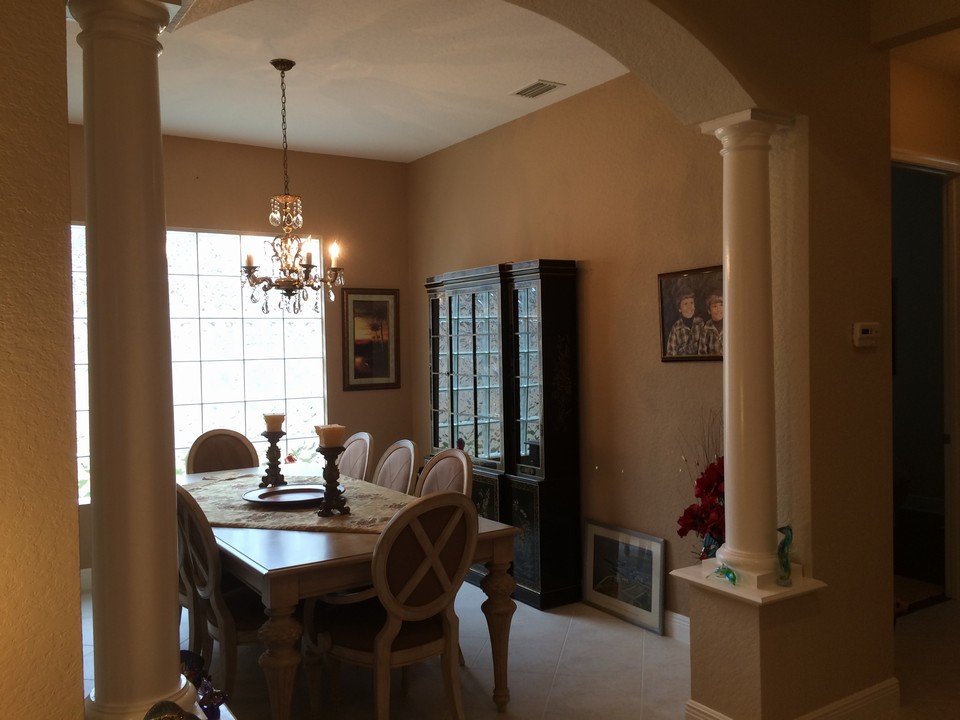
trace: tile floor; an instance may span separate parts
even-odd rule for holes
[[[485,597],[478,588],[465,584],[458,598],[458,613],[461,619],[461,645],[467,664],[461,675],[467,719],[580,720],[682,720],[689,691],[689,645],[671,638],[658,636],[581,603],[541,612],[519,603],[511,631],[510,664],[511,701],[504,714],[497,713],[490,697],[493,681],[486,627],[478,607]],[[895,671],[901,683],[901,708],[896,720],[956,720],[960,715],[960,684],[955,681],[956,650],[960,632],[960,601],[947,601],[901,617],[897,621]],[[410,669],[408,693],[401,694],[398,679],[391,695],[393,720],[429,720],[448,717],[438,663],[432,662]],[[237,720],[260,720],[269,717],[265,685],[257,660],[258,646],[240,647],[239,676],[229,708]],[[340,681],[340,696],[336,706],[323,708],[325,720],[349,720],[373,716],[369,672],[343,665]],[[295,689],[293,718],[300,720],[310,717],[305,682],[301,673]],[[85,643],[93,642],[89,590],[83,596]],[[87,693],[93,683],[93,647],[85,644],[84,662]],[[187,637],[185,621],[180,636]]]

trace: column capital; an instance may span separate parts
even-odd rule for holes
[[[762,137],[764,142],[778,129],[792,126],[794,120],[793,116],[755,108],[750,108],[700,123],[701,133],[714,135],[723,142],[725,147],[735,139],[741,139],[745,137],[752,137],[758,140]]]
[[[82,31],[77,41],[83,46],[84,36],[94,33],[104,33],[118,35],[133,39],[156,43],[158,54],[162,48],[156,39],[170,21],[172,15],[179,7],[180,3],[164,2],[157,0],[67,0],[67,11],[79,24]]]

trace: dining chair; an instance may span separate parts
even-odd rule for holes
[[[198,621],[200,613],[200,602],[189,574],[189,568],[185,566],[185,557],[186,549],[181,534],[178,529],[178,581],[179,585],[178,593],[181,610],[187,610],[188,618],[188,649],[198,654],[202,652],[204,634],[203,629],[203,623]]]
[[[186,464],[186,473],[210,472],[259,466],[260,462],[256,449],[247,437],[236,431],[224,428],[217,428],[205,432],[196,438],[188,453]],[[190,649],[200,654],[203,634],[203,624],[196,621],[190,608],[196,604],[192,597],[193,591],[181,576],[179,583],[179,599],[182,608],[187,610],[188,614]]]
[[[371,434],[367,432],[357,432],[349,437],[344,444],[344,450],[339,457],[338,464],[339,469],[342,474],[355,479],[369,480],[371,466],[369,460],[373,452],[373,439]]]
[[[463,451],[458,449],[447,449],[439,452],[430,459],[420,474],[415,486],[414,495],[419,497],[439,492],[459,492],[470,498],[472,493],[473,474],[472,463],[469,456]]]
[[[259,466],[260,462],[256,449],[248,438],[239,432],[224,428],[216,428],[203,433],[194,441],[187,456],[186,473],[208,472],[252,467]]]
[[[264,608],[259,594],[242,583],[223,573],[220,561],[220,550],[205,514],[191,494],[182,485],[177,485],[177,517],[179,546],[184,550],[181,555],[180,578],[191,588],[193,605],[189,609],[191,616],[202,629],[200,654],[211,667],[214,640],[219,644],[219,659],[214,671],[214,687],[231,694],[235,676],[238,645],[259,642],[258,631],[265,620]]]
[[[374,484],[408,494],[412,494],[414,477],[417,465],[417,448],[415,443],[407,438],[395,442],[387,448],[381,457],[372,476]]]
[[[385,527],[374,548],[371,569],[375,598],[360,592],[361,602],[352,603],[343,596],[337,605],[318,603],[313,615],[305,625],[305,658],[315,665],[317,656],[322,658],[332,684],[336,689],[339,662],[373,668],[374,694],[377,720],[387,720],[389,716],[390,672],[393,667],[405,667],[439,655],[452,716],[458,720],[464,719],[458,663],[459,621],[455,611],[455,599],[472,561],[477,539],[478,520],[476,506],[470,498],[458,492],[441,492],[416,500],[398,512]],[[316,697],[315,674],[311,693]]]

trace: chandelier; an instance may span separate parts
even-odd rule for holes
[[[313,253],[304,248],[311,238],[302,239],[296,232],[303,226],[302,197],[289,193],[285,73],[294,67],[294,61],[286,59],[274,59],[269,62],[280,72],[283,163],[283,193],[271,197],[269,219],[272,226],[282,229],[282,234],[264,242],[265,250],[272,265],[272,273],[267,276],[258,275],[259,268],[252,254],[246,254],[246,263],[242,268],[242,283],[252,288],[250,298],[253,303],[262,302],[262,313],[269,314],[269,291],[276,288],[280,294],[278,306],[281,310],[296,313],[301,312],[304,301],[308,301],[312,290],[314,295],[314,311],[319,312],[320,297],[323,290],[330,301],[335,300],[334,287],[344,285],[343,268],[336,266],[340,248],[335,241],[329,246],[330,266],[324,270],[322,266],[322,238],[320,238],[320,267],[313,264]]]

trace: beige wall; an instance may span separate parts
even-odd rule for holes
[[[344,249],[342,257],[348,288],[403,288],[407,277],[406,234],[406,168],[403,164],[291,152],[289,158],[290,190],[303,196],[305,221],[303,234],[321,235],[326,239],[339,238]],[[269,234],[274,230],[267,220],[270,196],[282,191],[282,158],[280,150],[165,136],[164,141],[164,169],[167,226],[173,228]],[[342,302],[327,303],[328,419],[346,426],[350,432],[365,430],[374,434],[376,454],[397,439],[411,436],[411,386],[403,377],[405,367],[411,374],[410,345],[405,338],[410,320],[405,310],[414,300],[401,291],[401,388],[392,390],[342,391]],[[84,222],[82,127],[72,127],[70,136],[72,192],[71,219],[76,222]],[[303,381],[318,386],[323,379],[318,375]]]
[[[651,91],[631,74],[414,163],[410,172],[411,281],[420,285],[413,332],[416,374],[411,374],[418,444],[429,448],[426,295],[421,283],[430,275],[505,261],[544,258],[575,259],[579,268],[582,510],[586,518],[667,538],[668,567],[686,566],[694,559],[695,539],[682,540],[676,536],[676,519],[692,498],[692,478],[682,470],[681,451],[696,449],[705,418],[722,410],[722,368],[719,362],[662,363],[660,359],[658,274],[721,264],[721,158],[716,140],[678,123]],[[666,600],[668,609],[685,613],[686,594],[669,579]]]
[[[960,123],[960,84],[957,80],[908,62],[893,60],[891,64],[891,143],[895,153],[905,153],[911,159],[930,158],[960,164],[960,134],[956,131]]]
[[[83,697],[78,547],[76,451],[73,378],[68,191],[64,8],[54,2],[38,6],[3,3],[0,7],[0,179],[0,261],[5,272],[0,288],[0,391],[4,397],[0,421],[0,450],[5,476],[5,497],[0,505],[0,574],[5,579],[0,611],[0,690],[6,716],[81,717]]]

